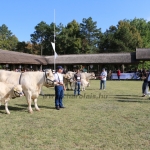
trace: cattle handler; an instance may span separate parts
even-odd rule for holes
[[[81,81],[81,74],[79,69],[77,69],[75,76],[74,74],[75,87],[74,92],[74,96],[76,96],[76,92],[78,91],[78,95],[80,95],[80,91]]]
[[[64,90],[66,90],[63,83],[63,75],[62,74],[63,70],[62,66],[58,66],[56,69],[56,72],[54,76],[57,83],[55,86],[55,107],[58,111],[60,108],[65,108],[63,105]]]

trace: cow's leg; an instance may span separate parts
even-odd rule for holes
[[[69,90],[68,85],[68,80],[66,83],[67,90]]]
[[[39,111],[40,111],[40,110],[37,104],[37,99],[32,100],[34,101],[34,105],[36,110]]]
[[[84,87],[82,83],[81,86],[82,92],[84,89]]]
[[[31,105],[32,102],[31,97],[31,93],[29,92],[24,92],[25,94],[28,105],[28,108],[27,108],[30,114],[31,113],[33,112]]]
[[[73,82],[69,82],[71,90],[73,90],[72,83]]]
[[[72,90],[75,90],[75,84],[76,83],[72,82],[71,83]]]
[[[7,114],[10,114],[10,112],[8,108],[8,100],[6,100],[5,103],[5,109]]]

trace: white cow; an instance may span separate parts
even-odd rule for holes
[[[89,87],[90,85],[89,80],[92,79],[96,79],[95,74],[94,73],[90,73],[84,72],[85,73],[81,73],[81,81],[83,78],[83,82],[82,80],[84,88],[82,89],[85,90],[85,87]],[[87,81],[87,82],[86,83],[86,81]],[[81,83],[81,84],[82,84],[82,83]]]
[[[85,73],[81,73],[81,85],[82,91],[86,89],[84,88],[90,86],[89,81],[91,79],[95,79],[95,74],[93,73],[89,73],[83,72]],[[70,71],[64,75],[64,82],[66,85],[68,90],[68,84],[70,84],[71,89],[74,90],[75,88],[75,81],[73,80],[74,78],[74,74],[77,72],[72,72]],[[65,76],[66,74],[66,78]]]
[[[31,106],[32,99],[34,101],[34,105],[36,110],[38,111],[40,110],[37,104],[37,99],[40,93],[42,86],[50,87],[51,86],[57,83],[55,82],[54,81],[54,76],[51,70],[49,70],[46,72],[26,72],[22,73],[22,74],[18,72],[14,72],[8,71],[0,70],[0,81],[13,84],[15,85],[20,83],[22,85],[23,91],[26,97],[28,105],[28,110],[31,114],[33,110]]]
[[[94,73],[90,73],[84,72],[85,73],[81,73],[81,79],[86,79],[86,80],[88,83],[90,79],[96,79],[95,74]]]
[[[8,101],[12,98],[20,97],[24,95],[22,91],[22,87],[23,86],[19,85],[14,86],[13,84],[3,83],[5,82],[0,82],[0,102],[4,102],[5,106],[6,113],[9,114],[10,114],[8,107]]]
[[[75,80],[73,80],[75,72],[69,71],[65,74],[63,74],[63,80],[65,87],[68,87],[65,89],[69,89],[68,84],[70,85],[71,90],[73,90],[73,81]]]
[[[81,79],[81,87],[82,91],[85,91],[85,87],[89,87],[89,81],[88,83],[85,79]]]

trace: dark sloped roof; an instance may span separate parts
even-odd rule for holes
[[[143,60],[150,60],[150,49],[145,49],[141,48],[143,49],[137,48],[136,51],[136,59]]]
[[[98,64],[105,63],[135,63],[139,61],[136,60],[136,56],[135,52],[131,53],[109,53],[93,54],[87,54],[71,55],[60,55],[56,58],[55,62],[57,63],[55,64],[81,64],[88,63],[86,64],[94,63],[92,64],[96,63],[100,63]],[[54,56],[45,56],[46,60],[47,60],[48,64],[53,64],[54,62]]]
[[[29,54],[25,53],[11,51],[5,50],[1,50],[0,48],[0,63],[16,64],[41,64],[46,65],[47,63],[46,59],[42,56]]]

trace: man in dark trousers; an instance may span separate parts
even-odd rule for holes
[[[65,108],[63,105],[63,100],[62,100],[64,96],[64,90],[65,90],[63,82],[63,75],[62,74],[63,70],[62,66],[58,66],[57,69],[57,71],[54,76],[57,83],[55,86],[55,107],[58,111],[60,108]]]
[[[142,97],[145,97],[146,95],[146,88],[148,84],[148,79],[149,73],[146,72],[146,68],[145,70],[144,68],[141,76],[142,81],[143,79],[142,89],[142,93],[143,93]]]
[[[81,81],[81,74],[79,68],[76,73],[77,74],[74,74],[75,87],[74,91],[74,95],[76,95],[77,90],[78,91],[78,95],[80,95],[80,91]]]

